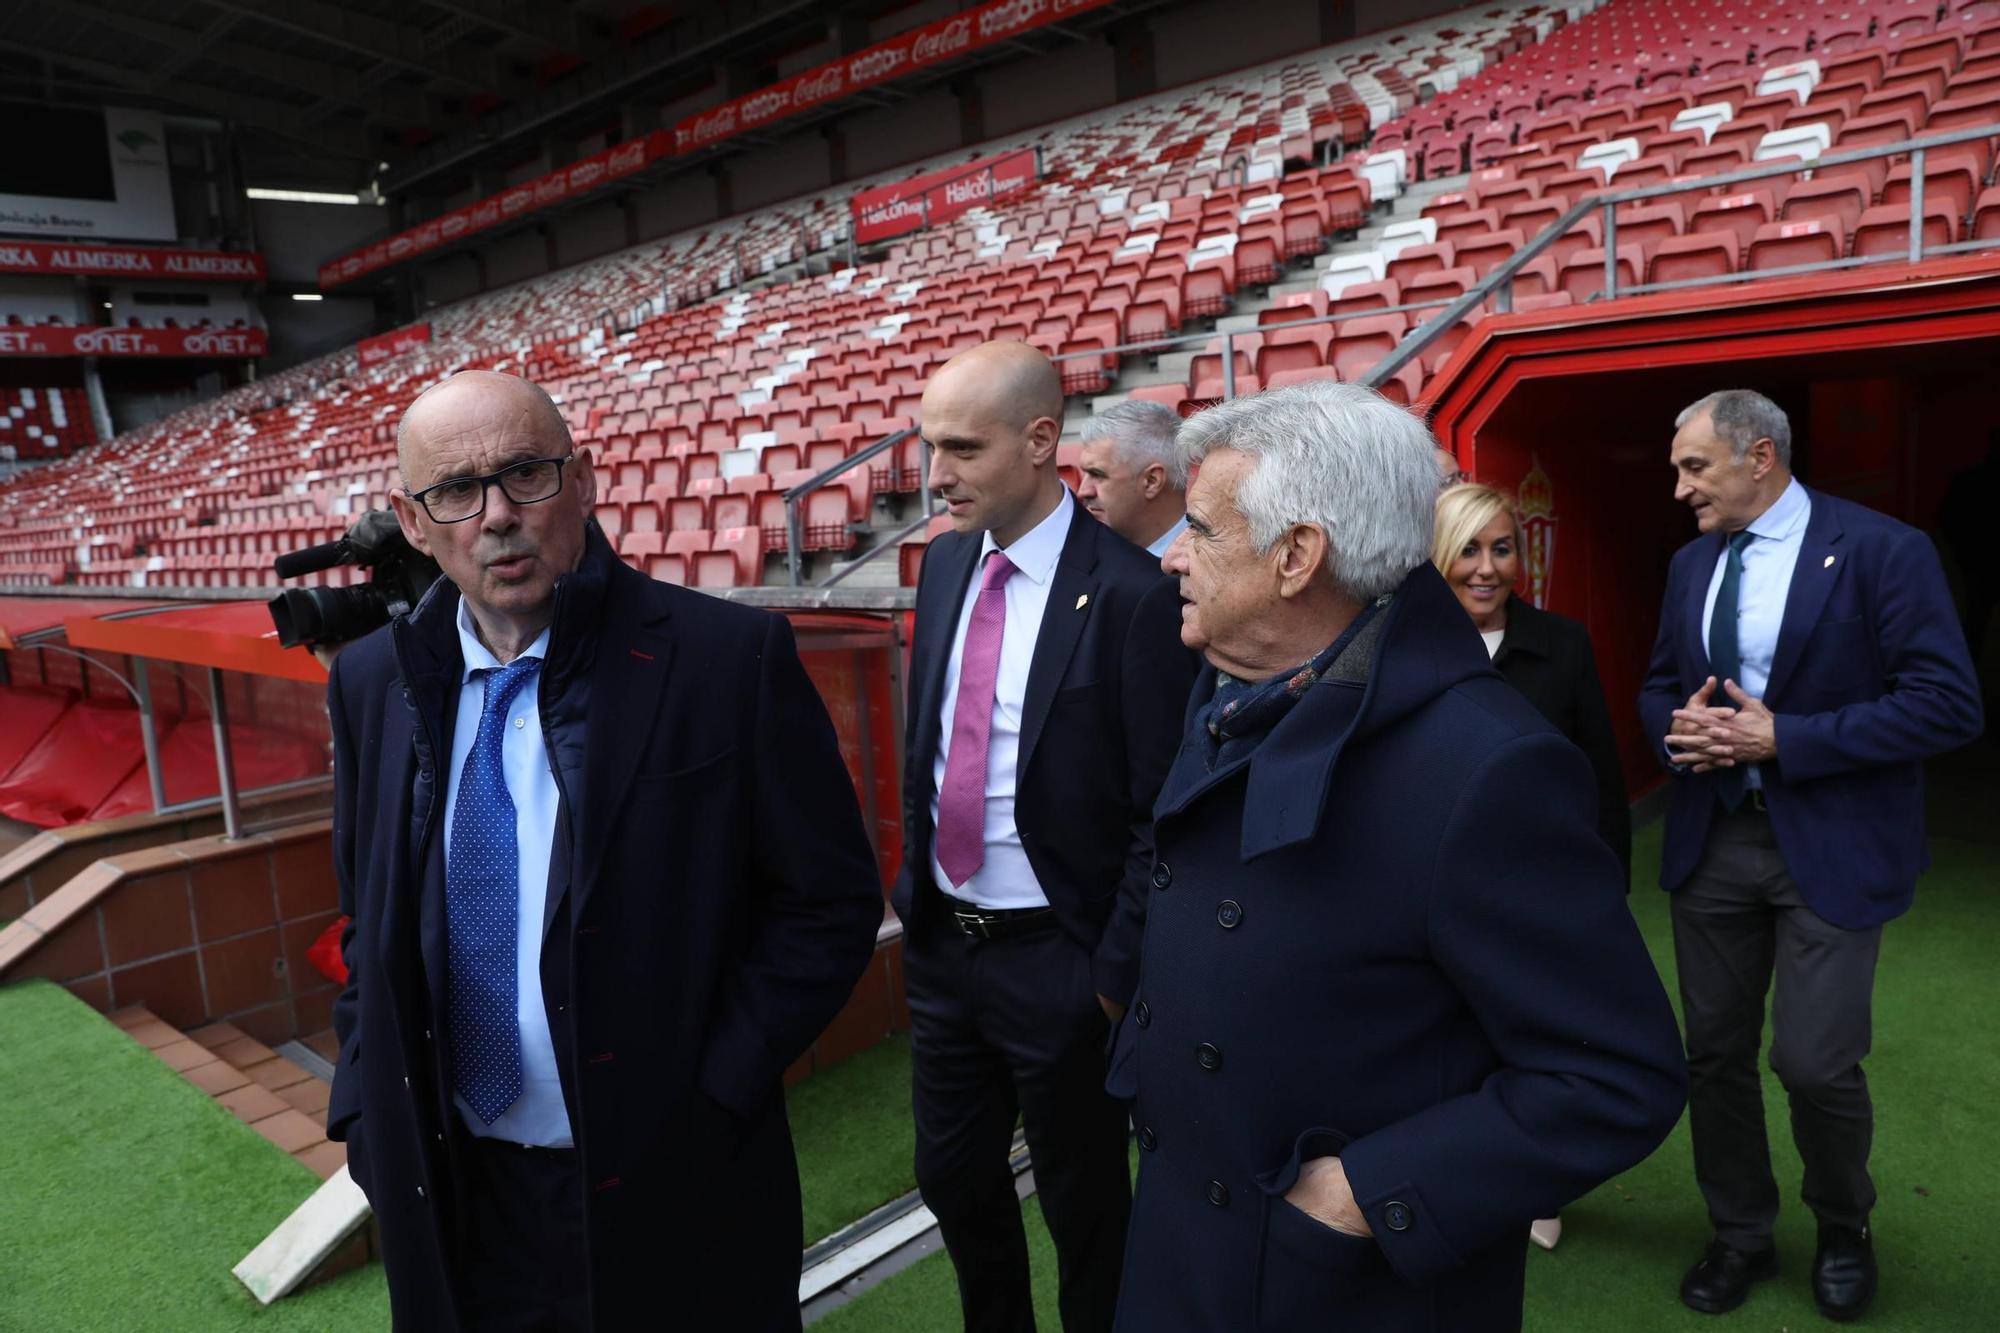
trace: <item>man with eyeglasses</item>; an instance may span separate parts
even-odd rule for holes
[[[794,1329],[802,1225],[798,1178],[781,1092],[782,1076],[839,1010],[870,957],[883,914],[879,875],[835,735],[782,618],[647,579],[620,562],[591,518],[595,487],[589,451],[576,449],[553,401],[528,380],[471,370],[426,390],[402,416],[397,443],[405,490],[391,499],[405,535],[445,573],[411,613],[343,650],[328,683],[336,778],[334,845],[350,980],[333,1011],[340,1049],[327,1120],[378,1220],[397,1328],[609,1330],[653,1324],[663,1300],[689,1328]]]

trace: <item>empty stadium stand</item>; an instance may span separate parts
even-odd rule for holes
[[[1816,263],[1908,258],[1915,195],[1921,248],[1977,244],[2000,234],[1993,139],[1977,136],[1914,161],[1885,155],[1805,173],[1820,158],[2000,124],[2000,6],[1861,2],[1745,5],[1713,0],[1616,0],[1600,7],[1510,3],[1454,14],[1073,120],[995,146],[1037,148],[1042,171],[1031,185],[950,222],[859,252],[846,239],[849,185],[433,311],[433,342],[365,369],[347,352],[297,367],[18,478],[0,491],[0,584],[263,587],[276,553],[329,539],[396,486],[392,433],[399,406],[444,372],[474,366],[514,371],[548,386],[599,465],[599,520],[625,559],[653,576],[713,589],[846,575],[857,556],[923,537],[921,444],[912,433],[926,376],[955,351],[990,338],[1021,338],[1060,359],[1077,437],[1097,399],[1134,393],[1186,406],[1302,379],[1379,377],[1385,393],[1417,403],[1481,319],[1618,297],[1649,284],[1735,279]],[[1580,217],[1553,239],[1547,230],[1603,192],[1647,186],[1663,195]],[[910,560],[877,560],[856,582],[907,580]],[[1780,173],[1738,187],[1703,182],[1756,164]],[[1421,327],[1422,348],[1380,376],[1375,372]],[[1481,303],[1462,299],[1497,272],[1507,280]]]

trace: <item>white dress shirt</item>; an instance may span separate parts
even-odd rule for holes
[[[1777,500],[1747,527],[1755,538],[1745,546],[1741,556],[1743,568],[1738,591],[1738,638],[1741,673],[1736,682],[1746,694],[1761,701],[1766,693],[1791,581],[1810,517],[1810,499],[1805,489],[1794,478]],[[1703,607],[1701,630],[1705,654],[1708,648],[1709,627],[1727,563],[1726,543],[1711,577]],[[1717,706],[1733,706],[1719,679],[1710,704]],[[1762,778],[1755,764],[1746,770],[1746,785],[1760,788]]]
[[[1077,505],[1066,490],[1050,515],[1004,550],[1017,569],[1004,584],[1005,614],[989,741],[984,822],[984,858],[979,869],[957,888],[937,861],[934,838],[930,866],[936,885],[949,894],[992,910],[1043,907],[1049,902],[1024,852],[1014,816],[1025,689],[1053,578]],[[935,830],[957,703],[962,656],[987,556],[1000,548],[988,530],[971,575],[946,664],[930,809]]]
[[[491,1125],[483,1124],[457,1092],[453,1101],[471,1134],[538,1146],[571,1147],[573,1142],[559,1077],[542,988],[540,960],[551,855],[559,801],[538,712],[539,671],[519,688],[511,704],[502,744],[502,766],[507,789],[516,809],[519,880],[517,903],[517,1010],[522,1062],[522,1093]],[[467,604],[460,598],[457,625],[464,665],[453,740],[444,819],[445,857],[448,871],[453,820],[464,768],[475,739],[483,709],[485,680],[473,678],[473,672],[503,665],[478,639]],[[521,656],[546,658],[551,633],[546,628]]]
[[[1170,528],[1148,545],[1147,549],[1155,558],[1163,558],[1167,550],[1173,542],[1187,526],[1187,517],[1183,513]]]

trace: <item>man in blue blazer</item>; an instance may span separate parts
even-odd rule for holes
[[[1155,560],[1085,513],[1055,472],[1063,406],[1060,375],[1042,353],[1021,342],[994,342],[970,349],[941,367],[925,390],[921,417],[930,477],[954,524],[927,549],[916,600],[904,777],[904,862],[892,900],[905,925],[906,988],[911,1015],[917,1180],[956,1267],[966,1328],[1007,1333],[1035,1328],[1025,1237],[1007,1158],[1018,1115],[1033,1156],[1038,1198],[1058,1253],[1060,1314],[1067,1333],[1108,1331],[1113,1315],[1130,1201],[1126,1109],[1102,1089],[1105,1036],[1133,992],[1151,856],[1150,809],[1171,757],[1194,665],[1178,638],[1178,602]]]
[[[1679,499],[1693,507],[1702,535],[1675,554],[1639,711],[1678,779],[1668,816],[1661,886],[1670,893],[1691,1080],[1690,1116],[1697,1176],[1716,1238],[1682,1283],[1685,1304],[1715,1314],[1740,1305],[1752,1283],[1776,1271],[1771,1233],[1778,1207],[1756,1065],[1765,998],[1775,971],[1771,1063],[1789,1093],[1794,1138],[1805,1165],[1803,1197],[1820,1224],[1812,1279],[1816,1303],[1831,1318],[1854,1318],[1869,1304],[1877,1279],[1867,1221],[1876,1196],[1867,1168],[1873,1114],[1860,1062],[1869,1050],[1872,983],[1882,924],[1906,911],[1926,861],[1920,761],[1973,740],[1982,728],[1980,693],[1936,553],[1925,534],[1859,505],[1804,488],[1790,473],[1790,423],[1774,402],[1749,390],[1713,393],[1681,412],[1671,450]]]

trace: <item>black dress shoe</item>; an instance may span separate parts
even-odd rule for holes
[[[1865,1311],[1874,1296],[1877,1284],[1877,1268],[1868,1229],[1823,1225],[1819,1228],[1818,1245],[1812,1272],[1812,1287],[1815,1301],[1821,1314],[1832,1320],[1843,1321],[1855,1319]]]
[[[1704,1256],[1684,1277],[1681,1287],[1681,1300],[1690,1308],[1704,1313],[1719,1314],[1734,1310],[1745,1301],[1752,1283],[1775,1275],[1777,1269],[1775,1247],[1769,1247],[1753,1252],[1736,1249],[1718,1239],[1711,1242]]]

